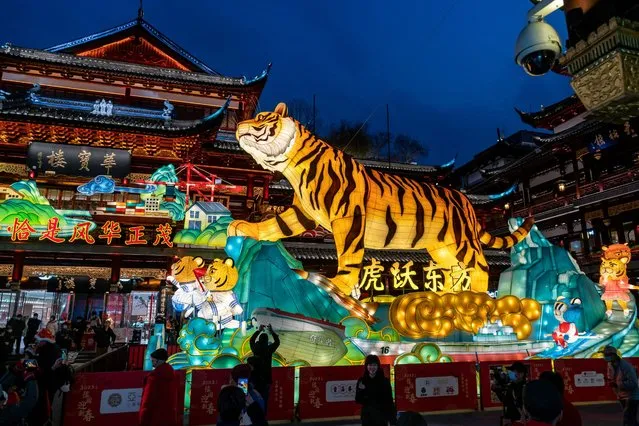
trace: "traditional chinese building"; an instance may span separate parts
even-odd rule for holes
[[[122,327],[125,313],[134,322],[148,323],[158,310],[156,293],[129,293],[133,290],[157,291],[176,255],[215,257],[214,250],[177,248],[171,241],[176,228],[182,227],[183,215],[174,207],[215,202],[238,218],[247,216],[246,200],[258,195],[267,198],[271,176],[238,149],[234,134],[237,121],[251,117],[268,77],[269,66],[252,78],[226,76],[210,68],[148,23],[140,14],[137,19],[111,29],[42,50],[5,44],[0,49],[0,199],[14,203],[0,205],[0,271],[8,290],[0,293],[1,324],[15,311],[25,313],[83,315],[93,310],[106,311]],[[20,213],[20,203],[28,203],[32,211]]]
[[[628,243],[636,254],[639,229],[639,205],[636,199],[639,188],[639,121],[635,118],[616,124],[593,119],[575,95],[539,111],[527,113],[519,111],[523,122],[537,128],[551,130],[552,134],[533,134],[532,149],[514,154],[510,160],[497,167],[473,161],[456,171],[465,183],[467,190],[480,193],[499,191],[510,185],[517,184],[517,190],[499,202],[495,202],[490,206],[494,214],[490,229],[495,235],[506,234],[507,230],[504,218],[534,216],[538,227],[550,241],[563,246],[574,254],[586,271],[596,278],[600,261],[602,244]],[[639,266],[637,260],[632,260],[628,271],[636,277]],[[498,149],[501,141],[489,149]]]

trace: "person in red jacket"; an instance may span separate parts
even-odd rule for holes
[[[151,353],[151,358],[154,369],[145,379],[139,414],[139,426],[178,426],[178,385],[176,376],[173,367],[166,362],[168,358],[168,354],[165,349],[161,348]]]

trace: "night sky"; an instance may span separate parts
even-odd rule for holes
[[[568,78],[555,75],[533,78],[526,75],[514,62],[514,44],[531,4],[529,0],[355,1],[222,1],[184,0],[176,2],[144,0],[145,19],[178,44],[223,75],[251,77],[261,72],[270,61],[273,69],[260,103],[261,110],[271,110],[278,101],[304,98],[310,101],[316,93],[319,117],[325,128],[342,120],[363,121],[376,110],[369,122],[373,130],[385,129],[385,103],[390,104],[391,132],[408,134],[428,145],[431,154],[423,163],[442,164],[459,152],[458,165],[468,161],[474,154],[495,142],[497,126],[507,135],[526,128],[512,108],[528,111],[559,101],[572,93]],[[9,42],[23,47],[46,48],[127,22],[137,16],[138,0],[80,1],[4,0],[0,36],[0,43]],[[566,36],[564,16],[559,11],[548,19],[565,41]]]

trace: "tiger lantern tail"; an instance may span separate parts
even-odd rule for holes
[[[525,239],[534,224],[534,220],[532,217],[528,217],[521,226],[509,235],[505,237],[495,237],[483,229],[480,229],[479,234],[479,238],[482,244],[483,244],[487,247],[495,249],[507,249],[512,247]]]
[[[486,291],[488,286],[488,265],[481,248],[482,243],[493,248],[508,248],[525,237],[533,222],[529,219],[509,237],[494,237],[482,230],[472,205],[465,195],[456,190],[366,168],[359,162],[310,133],[297,121],[289,117],[286,105],[281,102],[273,112],[262,112],[253,119],[238,124],[237,137],[241,147],[265,169],[282,173],[294,189],[295,194],[291,208],[259,224],[236,220],[229,225],[228,236],[246,236],[259,240],[273,241],[298,235],[320,225],[333,233],[337,252],[337,274],[330,279],[337,290],[347,296],[359,293],[359,275],[363,265],[364,249],[425,249],[443,272],[444,279],[435,291],[444,292],[455,291],[460,274],[466,274],[468,287],[461,290]]]

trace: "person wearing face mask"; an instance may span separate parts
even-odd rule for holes
[[[52,425],[62,425],[62,417],[63,411],[61,408],[63,403],[64,395],[70,391],[73,380],[73,371],[68,365],[61,363],[53,369],[53,385],[55,389],[52,401],[52,413],[51,417]]]
[[[151,359],[154,370],[145,378],[139,414],[139,426],[176,426],[178,423],[177,401],[178,403],[178,385],[176,376],[173,367],[166,362],[168,358],[168,354],[165,349],[161,348],[154,351],[151,355]]]
[[[621,359],[617,350],[614,346],[608,345],[603,350],[603,355],[608,364],[607,378],[610,386],[616,394],[619,401],[623,409],[623,426],[637,426],[637,414],[639,402],[639,388],[636,370],[630,363],[625,360]]]
[[[388,424],[395,425],[397,421],[396,409],[393,399],[390,381],[384,376],[379,358],[375,355],[368,355],[365,360],[365,365],[364,374],[358,381],[356,387],[356,402],[362,406],[361,415],[362,426],[375,426],[380,425],[387,426]]]
[[[512,422],[520,420],[523,406],[523,390],[526,383],[527,375],[527,368],[523,363],[517,361],[507,368],[508,374],[508,385],[504,387],[493,387],[493,390],[503,404],[503,418]]]

